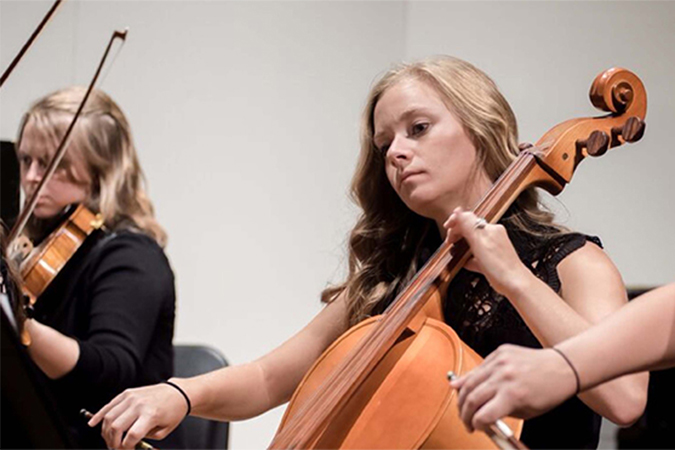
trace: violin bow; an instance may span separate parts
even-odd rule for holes
[[[8,238],[8,242],[12,242],[20,235],[29,219],[36,205],[40,194],[60,163],[70,142],[70,137],[78,118],[80,115],[98,78],[114,41],[118,38],[125,42],[128,29],[122,31],[115,30],[109,41],[103,56],[83,98],[53,157],[48,166],[38,186],[29,201],[27,205],[22,211],[10,233]]]
[[[56,0],[45,16],[34,31],[21,49],[4,72],[0,78],[0,88],[3,85],[15,67],[40,33],[46,24],[61,4],[63,0]]]

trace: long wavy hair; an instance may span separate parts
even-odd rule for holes
[[[386,72],[372,87],[362,116],[361,133],[361,151],[351,186],[351,198],[362,211],[349,236],[348,277],[342,284],[326,287],[321,296],[323,302],[331,302],[344,292],[348,297],[350,324],[354,325],[389,302],[405,287],[417,270],[417,257],[428,232],[436,227],[436,223],[411,211],[396,194],[386,176],[384,158],[373,143],[374,129],[373,113],[378,101],[388,89],[404,80],[417,80],[425,83],[434,89],[447,107],[460,121],[475,147],[477,153],[476,172],[482,167],[493,183],[519,154],[517,123],[513,111],[492,80],[484,73],[469,63],[453,57],[440,56],[409,64],[401,64]],[[507,220],[519,229],[537,235],[562,232],[563,228],[554,224],[552,214],[541,208],[537,191],[532,188],[523,192],[512,207]]]
[[[117,104],[106,94],[99,90],[93,90],[75,126],[69,147],[60,165],[72,182],[88,186],[89,196],[86,206],[95,213],[100,213],[107,228],[111,230],[126,228],[147,234],[164,247],[168,237],[155,218],[153,206],[145,190],[145,179],[140,166],[127,119]],[[86,92],[86,88],[77,86],[59,90],[44,97],[33,104],[23,117],[18,132],[17,149],[21,149],[23,132],[29,124],[53,144],[44,150],[46,161],[51,159]],[[25,227],[29,235],[38,234],[41,220],[34,219]]]

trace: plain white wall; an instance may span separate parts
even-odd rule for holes
[[[469,60],[492,76],[510,101],[520,121],[521,140],[534,141],[554,124],[572,117],[596,115],[586,95],[591,82],[599,71],[617,64],[635,71],[644,80],[649,98],[647,134],[641,143],[616,149],[600,159],[585,161],[562,197],[566,210],[556,201],[551,202],[568,225],[601,236],[629,285],[654,285],[672,280],[675,240],[671,233],[675,210],[667,201],[675,190],[669,171],[675,164],[668,134],[675,115],[669,107],[675,103],[672,75],[675,63],[674,2],[272,2],[68,1],[63,5],[0,92],[0,137],[14,139],[20,115],[33,100],[63,85],[88,82],[113,29],[130,26],[129,37],[100,86],[117,100],[130,119],[159,219],[170,233],[168,252],[177,276],[178,299],[176,342],[208,343],[222,350],[234,365],[258,357],[300,329],[319,309],[318,295],[328,281],[339,281],[345,269],[345,241],[356,214],[346,195],[357,153],[360,112],[371,82],[392,63],[445,52]],[[4,70],[52,2],[20,2],[3,0],[0,4],[0,67]],[[232,425],[232,448],[265,448],[281,417],[282,407],[259,418]]]

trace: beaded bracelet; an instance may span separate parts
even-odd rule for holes
[[[185,399],[187,404],[187,409],[186,416],[189,416],[191,411],[191,403],[189,398],[183,389],[176,384],[168,380],[161,382],[170,386],[171,386],[180,392]]]

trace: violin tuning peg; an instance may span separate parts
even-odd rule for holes
[[[637,117],[634,116],[629,118],[620,130],[622,136],[625,141],[631,143],[635,142],[639,140],[643,137],[646,125],[644,121]]]
[[[610,140],[608,134],[602,131],[594,130],[586,140],[582,141],[577,141],[576,143],[579,149],[586,148],[589,155],[594,156],[601,156],[605,154],[609,147]]]

